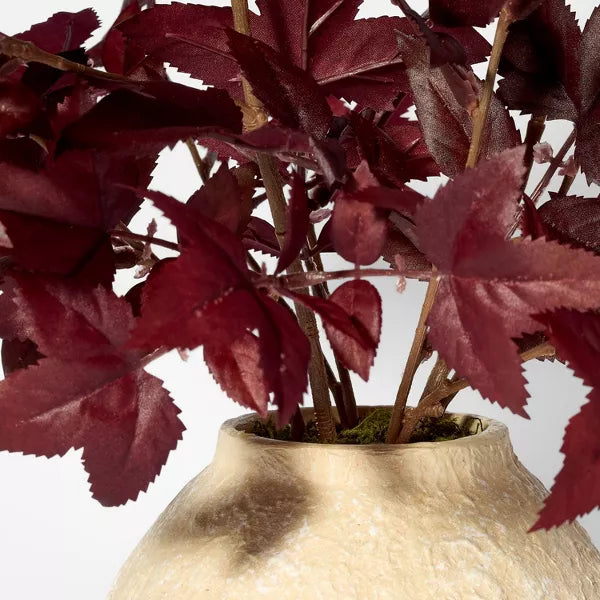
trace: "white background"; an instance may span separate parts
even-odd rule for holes
[[[103,600],[118,569],[139,539],[181,487],[211,461],[219,425],[223,420],[241,414],[241,409],[224,396],[208,374],[199,356],[193,355],[186,364],[173,353],[151,365],[150,370],[162,378],[182,412],[187,431],[154,485],[135,502],[119,508],[104,508],[91,499],[79,451],[71,451],[64,458],[47,459],[0,452],[0,598],[10,600]],[[474,392],[462,392],[452,406],[455,411],[482,414],[502,420],[509,426],[515,450],[524,464],[549,487],[563,462],[559,450],[565,425],[585,401],[587,390],[563,365],[535,362],[527,367],[528,389],[532,397],[528,410],[532,420],[519,418],[482,399]],[[384,298],[384,334],[369,386],[357,381],[356,388],[359,401],[364,404],[392,403],[418,316],[424,284],[412,283],[403,295],[396,293],[394,281],[376,282]],[[61,10],[78,11],[93,3],[88,0],[22,0],[12,3],[4,0],[0,6],[0,31],[9,34],[17,33]],[[183,200],[199,185],[191,161],[184,148],[178,147],[173,152],[165,150],[152,187],[171,193]],[[104,24],[108,27],[118,12],[122,0],[96,0],[93,4]],[[386,0],[366,0],[360,15],[399,14]],[[571,124],[555,121],[550,127],[550,140],[556,150],[570,131]],[[600,515],[596,511],[581,521],[600,546]],[[572,3],[580,20],[587,19],[595,3],[588,0],[577,0]],[[136,224],[142,233],[153,212],[147,208]],[[573,189],[574,194],[590,193],[580,176]],[[413,0],[412,5],[420,12],[426,8],[426,0]],[[440,182],[433,180],[421,188],[431,193]],[[415,390],[423,384],[426,373],[418,372]],[[169,236],[168,226],[161,223],[160,235]],[[489,37],[494,28],[488,28],[484,34]]]

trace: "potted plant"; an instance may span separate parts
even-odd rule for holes
[[[258,0],[260,15],[250,12],[245,0],[220,7],[125,0],[121,14],[99,44],[85,51],[83,44],[99,24],[92,10],[59,14],[18,36],[0,36],[1,85],[0,196],[0,332],[5,379],[0,383],[0,449],[48,457],[81,447],[94,498],[108,506],[133,500],[157,475],[185,429],[169,394],[144,367],[165,352],[201,347],[212,376],[232,399],[256,412],[223,425],[214,463],[178,495],[126,564],[110,598],[168,598],[596,598],[600,593],[600,557],[581,528],[568,522],[598,506],[600,309],[599,200],[568,195],[580,168],[590,182],[600,182],[598,154],[599,8],[582,31],[564,0],[431,1],[428,13],[420,16],[403,0],[394,0],[406,16],[355,20],[360,0],[307,2]],[[485,418],[446,412],[456,394],[469,385],[490,400],[526,417],[522,363],[534,359],[564,360],[592,389],[588,402],[568,426],[564,442],[565,462],[550,495],[515,459],[505,426]],[[427,294],[393,406],[368,409],[356,403],[350,371],[368,380],[382,330],[381,300],[372,278],[392,276],[401,290],[407,278],[423,281]],[[148,188],[159,150],[183,139],[187,143],[203,183],[185,204]],[[154,222],[142,233],[128,227],[145,197],[177,228],[176,242],[158,238]],[[571,119],[574,131],[555,155],[543,140],[546,119]],[[417,407],[406,407],[414,376],[421,364],[432,372]],[[408,183],[442,173],[450,180],[430,199]],[[209,87],[197,89],[169,81],[165,62],[191,74]],[[116,269],[135,269],[136,279],[123,297],[112,291]],[[534,161],[549,163],[544,177],[531,193],[528,184]],[[334,252],[351,264],[344,270],[324,269],[322,256]],[[522,140],[508,109],[532,115]],[[492,47],[473,29],[498,18]],[[487,78],[480,82],[470,66],[489,57]],[[564,177],[559,192],[544,195],[559,169]],[[168,247],[174,256],[158,259],[155,248]],[[313,408],[300,408],[308,388]],[[263,266],[262,255],[272,256],[274,269]],[[268,203],[270,220],[256,216]],[[405,116],[414,104],[417,121]]]

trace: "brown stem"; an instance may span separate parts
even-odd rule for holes
[[[43,64],[64,72],[74,72],[92,77],[96,79],[120,82],[125,83],[136,83],[127,77],[113,73],[97,70],[53,54],[47,52],[39,48],[32,43],[19,40],[12,37],[0,33],[0,54],[13,58],[19,59],[25,62],[33,62]]]
[[[547,189],[552,179],[559,168],[563,163],[566,155],[574,143],[576,138],[576,131],[573,130],[557,154],[553,159],[541,180],[536,187],[531,197],[532,202],[536,204]],[[511,228],[508,234],[508,240],[512,237],[517,229],[521,220],[523,213],[523,208],[521,205],[518,210]]]
[[[546,172],[531,196],[532,201],[536,204],[548,187],[553,177],[564,161],[566,155],[574,143],[576,138],[576,131],[573,130],[557,154],[551,162]]]
[[[340,422],[342,429],[349,429],[347,414],[343,396],[343,392],[341,384],[337,379],[329,362],[325,358],[325,364],[329,389],[336,405]]]
[[[489,110],[493,94],[493,90],[502,53],[508,34],[512,19],[508,10],[505,7],[500,14],[485,81],[483,91],[478,105],[473,112],[473,135],[466,166],[470,169],[477,164],[481,150],[485,129],[488,119]]]
[[[291,425],[291,437],[292,441],[300,442],[303,438],[305,433],[306,428],[304,420],[300,406],[298,406],[296,412],[292,418]]]
[[[429,376],[419,402],[420,405],[426,396],[432,391],[442,385],[446,380],[450,372],[450,370],[444,360],[438,357],[438,358]]]
[[[397,277],[401,276],[412,279],[425,280],[431,279],[432,271],[413,271],[411,270],[402,272],[392,269],[366,269],[354,269],[326,272],[320,272],[314,271],[293,273],[277,277],[270,275],[255,281],[254,283],[256,287],[269,288],[292,291],[320,285],[327,281],[352,278],[371,277]]]
[[[426,338],[427,328],[426,322],[433,305],[439,284],[439,279],[436,277],[431,279],[427,291],[426,297],[421,312],[410,352],[400,385],[397,393],[390,423],[386,437],[386,443],[395,443],[401,431],[403,424],[407,400],[414,378],[417,369],[420,363],[421,353]]]
[[[138,234],[132,232],[119,230],[112,230],[108,232],[111,237],[127,240],[135,240],[149,243],[164,247],[172,250],[179,251],[180,249],[177,243],[167,241],[159,238]]]
[[[452,398],[460,391],[470,386],[468,382],[465,378],[458,378],[452,381],[446,381],[428,394],[418,406],[410,412],[406,419],[399,439],[399,443],[407,443],[410,439],[415,428],[422,419],[428,417],[439,417],[443,414],[449,403],[447,399]],[[524,362],[538,358],[543,358],[555,356],[555,348],[546,342],[520,354],[521,360]]]
[[[546,115],[538,116],[532,115],[529,121],[525,139],[526,150],[524,160],[524,164],[526,168],[526,174],[524,179],[522,188],[523,192],[526,188],[534,162],[534,146],[540,142],[546,127]]]
[[[439,284],[439,278],[431,278],[429,284],[424,305],[421,314],[407,363],[400,386],[397,393],[389,428],[386,437],[386,443],[395,443],[399,437],[405,438],[404,431],[404,423],[405,411],[409,393],[421,358],[422,349],[426,339],[427,327],[426,322],[434,302]],[[471,168],[476,166],[480,155],[498,68],[512,19],[508,11],[504,7],[500,14],[485,81],[481,97],[477,106],[472,114],[473,124],[473,134],[466,164],[466,168]],[[436,377],[448,367],[439,359],[434,368]]]
[[[357,425],[359,420],[357,403],[349,371],[335,356],[336,366],[338,370],[342,401],[344,405],[345,423],[344,428],[351,429]],[[327,282],[324,282],[315,288],[316,294],[325,299],[329,297],[330,293],[328,287]],[[318,252],[313,254],[311,258],[317,271],[324,272],[324,267],[321,255]],[[317,239],[314,225],[310,225],[308,232],[308,242],[311,249],[317,245]]]
[[[557,195],[563,196],[567,196],[574,182],[575,177],[570,175],[565,175],[562,182]]]
[[[203,160],[199,152],[195,142],[191,137],[186,140],[186,144],[189,150],[193,160],[195,166],[203,184],[207,183],[210,173],[211,165]]]
[[[299,303],[294,303],[299,324],[310,342],[311,352],[309,367],[309,378],[320,441],[329,442],[335,439],[336,434],[327,381],[324,357],[321,347],[315,314]],[[274,157],[258,153],[257,162],[262,177],[278,238],[281,245],[285,234],[287,204],[283,192],[283,184]],[[243,86],[245,101],[250,110],[244,117],[245,130],[255,129],[266,122],[266,117],[261,103],[254,95],[250,84],[243,78]],[[234,22],[235,30],[246,35],[251,35],[247,0],[232,0]],[[301,262],[297,259],[287,271],[293,274],[305,274]]]

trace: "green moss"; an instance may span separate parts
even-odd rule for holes
[[[426,418],[422,419],[410,438],[410,443],[421,442],[426,442],[447,441],[469,436],[474,434],[482,430],[481,420],[468,417],[462,424],[453,417],[445,416],[438,419],[432,418]]]
[[[375,410],[370,413],[353,429],[341,431],[338,436],[336,443],[347,444],[360,444],[385,443],[386,434],[391,418],[391,410],[386,408],[381,408]]]
[[[411,436],[410,442],[432,442],[453,440],[475,434],[482,430],[481,420],[471,417],[461,422],[453,417],[445,416],[439,419],[426,418],[421,421]],[[391,408],[377,408],[369,413],[355,428],[348,430],[341,430],[338,425],[338,436],[334,443],[363,445],[377,443],[384,443],[391,416]],[[291,440],[291,429],[289,425],[278,431],[273,419],[269,417],[268,421],[255,421],[253,425],[253,433],[258,436],[277,440],[287,441]],[[307,424],[302,442],[319,443],[316,421],[312,420]]]

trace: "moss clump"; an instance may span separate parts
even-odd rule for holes
[[[391,418],[391,410],[386,408],[380,408],[373,411],[366,416],[355,428],[348,430],[344,430],[339,433],[336,443],[347,444],[360,444],[385,443],[386,434]]]
[[[271,416],[267,421],[256,420],[253,424],[253,428],[252,432],[257,436],[276,440],[287,441],[291,440],[291,429],[290,425],[285,426],[283,429],[279,430],[276,428],[275,423]]]
[[[439,419],[431,418],[423,418],[411,436],[410,442],[432,442],[453,440],[475,434],[482,430],[481,420],[474,418],[469,418],[462,422],[453,417],[445,416]],[[334,443],[341,444],[353,444],[360,445],[385,443],[386,435],[391,417],[391,408],[378,408],[368,413],[365,417],[355,428],[348,430],[342,430],[338,425],[338,435]],[[268,421],[254,421],[252,432],[258,436],[276,440],[291,441],[291,428],[289,424],[279,431],[270,417]],[[311,420],[306,425],[302,442],[313,443],[319,443],[316,421]]]
[[[421,420],[410,438],[410,443],[423,442],[449,441],[473,435],[482,429],[481,422],[479,419],[470,418],[461,423],[452,417],[446,416],[438,419],[428,417]]]

